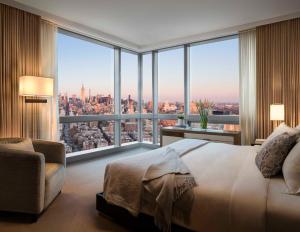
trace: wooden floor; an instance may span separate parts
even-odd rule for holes
[[[137,148],[126,152],[121,152],[113,155],[78,163],[71,164],[67,168],[67,172],[66,181],[62,193],[58,197],[43,214],[36,223],[26,223],[14,218],[0,218],[0,231],[3,232],[73,232],[84,232],[125,231],[129,231],[114,223],[98,213],[95,207],[95,203],[96,193],[102,191],[103,177],[106,164],[112,160],[131,155],[144,152],[150,149],[142,148]]]

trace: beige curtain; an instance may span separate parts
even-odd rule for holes
[[[300,122],[300,111],[299,113],[300,96],[300,18],[295,19],[258,27],[256,28],[257,50],[257,118],[256,122],[257,132],[257,138],[265,138],[273,131],[273,125],[269,117],[269,112],[270,104],[275,103],[283,103],[285,106],[285,122],[291,126],[297,126]]]
[[[241,138],[243,145],[249,145],[254,142],[255,138],[255,133],[256,105],[256,30],[249,30],[251,31],[239,32],[239,42],[240,75],[240,123],[242,135]]]
[[[40,75],[46,77],[50,77],[54,79],[54,88],[53,97],[49,98],[47,104],[42,104],[41,111],[43,121],[42,119],[40,126],[41,130],[41,137],[42,139],[58,141],[58,114],[57,107],[58,109],[57,94],[57,74],[56,51],[56,43],[57,27],[53,24],[47,21],[43,20],[41,22],[41,50],[40,48],[41,54],[41,68]]]
[[[40,120],[39,113],[39,104],[24,104],[24,97],[19,97],[18,93],[19,83],[19,77],[23,75],[39,75],[40,47],[40,17],[11,7],[1,4],[0,5],[0,53],[1,57],[0,62],[0,137],[24,137],[39,138],[39,124]]]

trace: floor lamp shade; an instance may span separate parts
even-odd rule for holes
[[[275,121],[283,121],[284,119],[284,113],[285,115],[284,109],[284,105],[282,104],[273,104],[271,105],[270,106],[270,120]]]
[[[46,97],[54,96],[53,95],[53,79],[51,78],[40,77],[34,76],[22,76],[20,77],[19,88],[19,95],[24,96]]]

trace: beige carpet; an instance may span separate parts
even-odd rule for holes
[[[87,232],[122,231],[129,231],[98,214],[95,208],[95,195],[102,190],[102,185],[105,167],[108,162],[115,159],[126,156],[143,152],[149,149],[142,148],[138,148],[127,152],[123,152],[112,156],[95,159],[89,161],[71,164],[67,168],[67,172],[66,181],[62,193],[58,197],[43,214],[36,223],[30,224],[22,222],[17,222],[10,220],[0,218],[0,231],[3,232],[67,232]]]

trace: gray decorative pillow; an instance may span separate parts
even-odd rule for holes
[[[263,144],[255,159],[256,164],[258,168],[261,172],[264,177],[267,178],[274,176],[280,173],[283,164],[285,159],[290,151],[294,145],[296,141],[296,135],[291,135],[287,133],[284,133],[273,138]]]
[[[20,139],[16,138],[17,139],[8,139],[8,140],[6,143],[3,139],[0,143],[0,149],[12,149],[16,150],[27,151],[34,152],[34,148],[32,142],[32,140],[28,138],[24,139]]]

